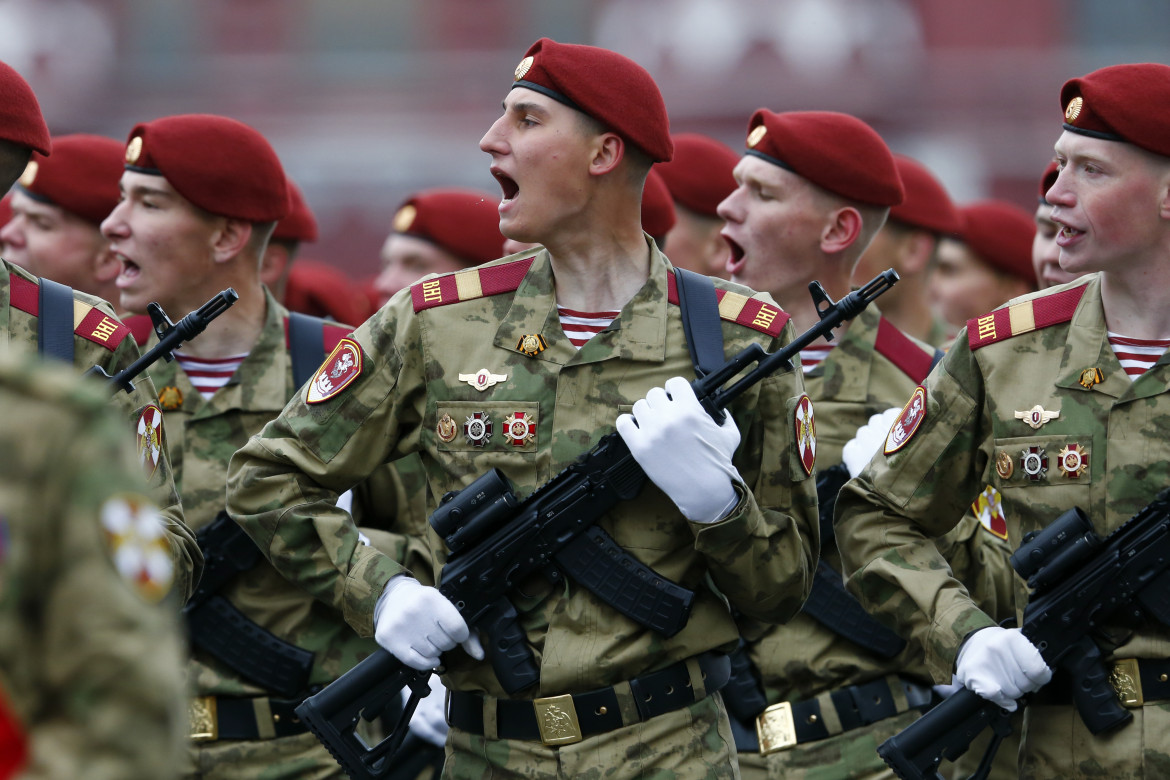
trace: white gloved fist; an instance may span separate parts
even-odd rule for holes
[[[1036,648],[1018,629],[990,627],[974,632],[965,642],[960,649],[956,664],[955,680],[982,697],[1009,711],[1017,710],[1016,700],[1048,683],[1053,674]]]
[[[853,438],[845,444],[842,453],[842,460],[848,469],[851,479],[858,475],[882,447],[894,422],[901,412],[901,408],[895,407],[871,416],[866,424],[860,427]]]
[[[616,427],[635,459],[653,482],[673,501],[684,516],[695,523],[711,523],[722,519],[738,502],[733,482],[740,477],[732,462],[732,457],[740,442],[740,434],[731,416],[727,414],[723,425],[718,425],[699,403],[688,381],[680,376],[667,380],[664,388],[652,388],[645,397],[634,404],[632,413],[618,416]]]
[[[437,675],[431,675],[429,682],[431,693],[420,700],[409,723],[409,731],[437,747],[444,747],[449,728],[446,718],[446,690]],[[405,690],[410,691],[408,686]]]
[[[420,671],[433,669],[440,664],[440,654],[461,644],[470,655],[480,661],[484,656],[482,646],[454,605],[435,588],[424,586],[413,578],[406,575],[396,575],[389,580],[376,605],[374,614],[375,638],[378,644],[407,666]]]

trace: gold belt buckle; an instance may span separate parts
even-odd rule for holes
[[[558,696],[538,698],[533,701],[534,708],[542,743],[547,746],[564,745],[580,742],[583,738],[572,696],[567,694]]]
[[[204,696],[190,699],[188,703],[188,715],[190,734],[190,739],[194,742],[204,742],[218,740],[218,724],[216,698],[212,696]]]
[[[1134,708],[1141,707],[1144,703],[1138,660],[1134,658],[1127,658],[1114,660],[1109,676],[1109,681],[1122,705],[1128,708]]]
[[[761,756],[793,748],[797,743],[792,706],[790,702],[782,702],[768,707],[756,718],[756,727]]]

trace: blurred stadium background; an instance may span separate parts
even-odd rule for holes
[[[759,106],[780,110],[826,109],[850,112],[873,124],[896,151],[915,156],[937,172],[958,202],[996,195],[1033,209],[1037,183],[1059,131],[1058,89],[1065,79],[1116,62],[1170,61],[1170,4],[1165,0],[502,0],[0,0],[0,56],[33,84],[53,133],[92,132],[124,139],[135,122],[175,113],[216,112],[249,122],[268,136],[319,219],[322,238],[302,254],[335,265],[358,279],[372,275],[396,205],[414,189],[458,184],[498,191],[476,142],[497,115],[515,66],[529,44],[541,36],[614,48],[644,65],[662,86],[674,131],[704,132],[742,150],[747,118]]]

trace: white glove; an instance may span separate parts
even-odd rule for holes
[[[654,388],[633,406],[632,413],[619,416],[616,423],[617,430],[629,448],[633,456],[649,477],[675,504],[686,518],[697,523],[711,523],[722,519],[738,502],[732,482],[740,477],[732,462],[732,456],[740,442],[740,434],[731,416],[727,415],[722,426],[716,423],[698,401],[688,381],[681,377],[674,377],[665,382],[665,388]]]
[[[842,453],[842,459],[848,470],[851,478],[856,477],[877,453],[885,441],[894,422],[901,412],[901,408],[893,407],[870,417],[867,423],[859,428],[853,438],[845,444]]]
[[[951,684],[940,684],[932,686],[933,691],[939,696],[944,699],[948,698],[963,687],[953,675]]]
[[[973,632],[960,649],[956,663],[955,680],[982,697],[1009,711],[1017,710],[1016,700],[1026,693],[1039,689],[1051,679],[1052,673],[1036,648],[1018,629],[1007,629],[999,627],[990,627]]]
[[[437,675],[431,675],[429,681],[431,694],[420,700],[409,723],[409,731],[424,740],[437,747],[444,747],[449,727],[446,718],[446,690]],[[408,686],[404,691],[410,691]]]
[[[440,654],[461,644],[469,655],[479,660],[483,659],[484,651],[477,637],[472,633],[454,605],[435,588],[424,586],[413,578],[406,575],[396,575],[389,580],[376,605],[374,614],[375,636],[377,643],[406,665],[419,671],[432,669],[440,665]]]

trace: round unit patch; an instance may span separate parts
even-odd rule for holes
[[[807,475],[811,474],[815,464],[816,444],[816,436],[815,419],[813,405],[809,397],[805,395],[797,402],[794,413],[794,423],[796,443],[802,467]]]
[[[920,426],[925,416],[925,403],[926,391],[922,385],[916,387],[910,399],[901,412],[888,433],[884,448],[884,454],[889,455],[899,451],[909,442]]]
[[[343,338],[326,359],[308,385],[306,395],[306,403],[313,404],[323,402],[337,395],[361,375],[363,363],[362,349],[358,343],[348,338]]]
[[[101,521],[116,568],[144,599],[156,604],[170,591],[174,577],[174,566],[165,529],[155,506],[139,495],[121,494],[110,498],[102,506],[100,512]]]
[[[143,410],[138,420],[136,428],[136,440],[138,456],[148,479],[152,477],[157,469],[161,456],[163,437],[163,415],[158,406],[148,405]]]

